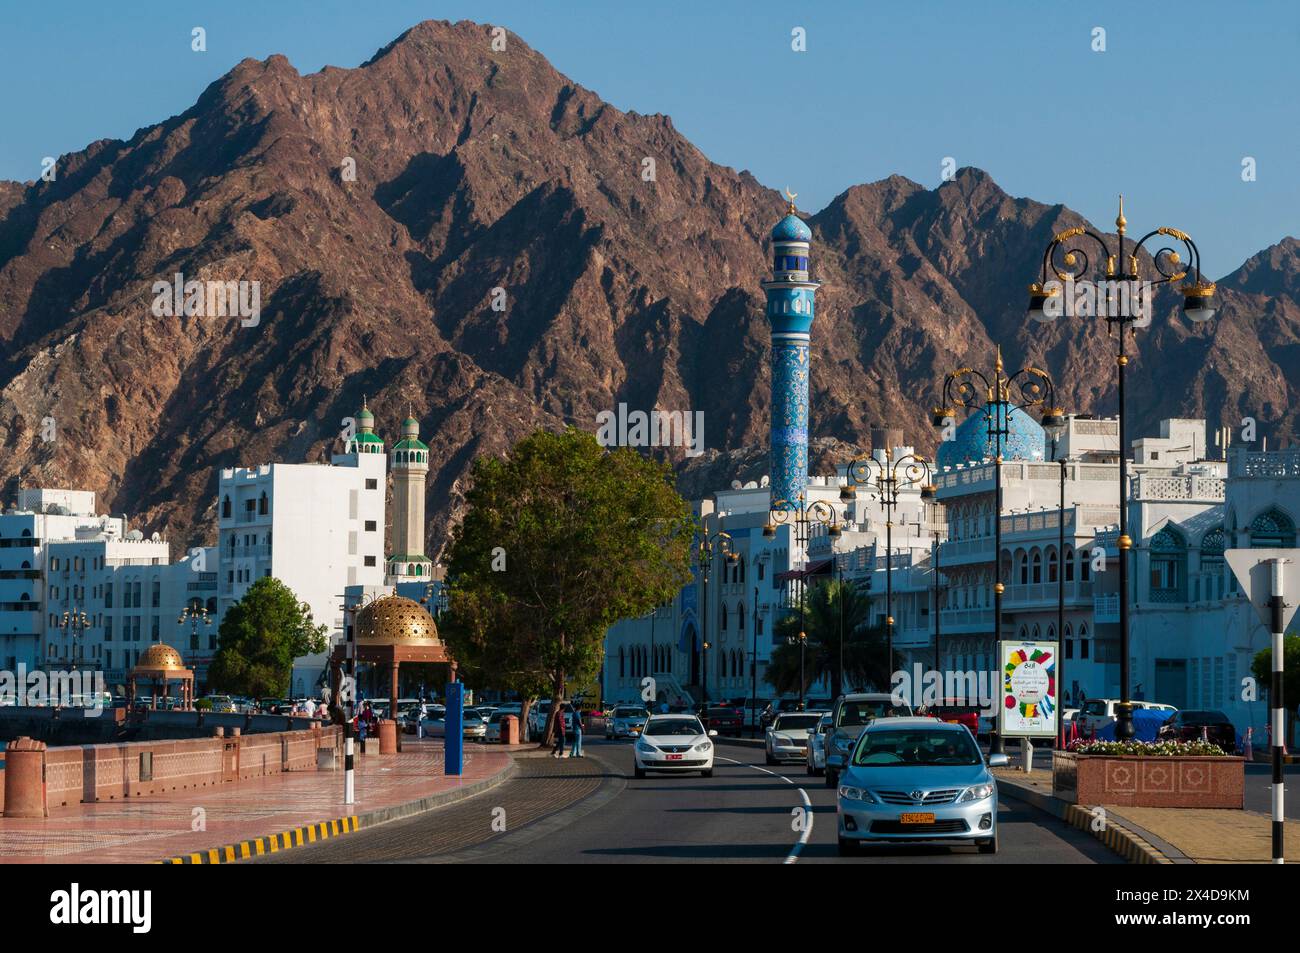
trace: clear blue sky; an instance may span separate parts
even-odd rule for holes
[[[41,157],[77,150],[98,138],[121,138],[190,106],[202,90],[242,58],[284,53],[304,74],[328,65],[352,68],[420,19],[468,19],[507,26],[575,80],[624,110],[664,114],[714,161],[750,171],[767,186],[795,188],[802,208],[815,211],[847,187],[898,172],[931,187],[939,182],[942,159],[985,168],[1010,194],[1070,205],[1101,225],[1113,221],[1116,192],[1124,191],[1131,230],[1173,224],[1197,238],[1209,273],[1218,278],[1285,234],[1300,235],[1300,4],[1293,2],[1088,3],[1022,2],[864,2],[770,3],[763,0],[516,0],[413,3],[402,0],[226,0],[215,2],[70,0],[57,6],[8,0],[0,6],[0,178],[30,180],[39,174]],[[207,53],[190,51],[193,26],[207,29]],[[1241,162],[1248,155],[1257,161],[1257,182],[1242,182]],[[808,52],[791,51],[791,29],[806,28]],[[1093,27],[1106,29],[1106,52],[1091,50]]]

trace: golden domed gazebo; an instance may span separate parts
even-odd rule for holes
[[[374,600],[355,611],[354,630],[357,662],[390,666],[391,690],[390,715],[395,717],[399,688],[398,675],[401,663],[450,663],[454,675],[455,663],[438,636],[435,622],[427,610],[416,601],[396,595],[387,595]],[[334,648],[331,659],[332,681],[336,691],[340,681],[341,668],[346,659],[346,644],[341,643]]]
[[[194,674],[192,670],[185,667],[180,653],[170,645],[159,643],[148,648],[128,675],[127,693],[129,710],[134,708],[138,680],[145,679],[152,687],[150,708],[156,708],[159,694],[168,695],[168,684],[179,680],[181,695],[179,708],[188,710],[193,707]]]

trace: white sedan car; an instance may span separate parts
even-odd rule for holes
[[[806,771],[809,776],[820,776],[824,774],[826,765],[826,740],[833,723],[833,714],[829,712],[821,716],[817,724],[809,733],[806,760]]]
[[[766,732],[766,763],[770,765],[797,760],[802,761],[806,759],[809,733],[818,723],[826,712],[822,711],[810,711],[808,712],[792,712],[779,714]]]
[[[704,777],[712,777],[714,764],[714,745],[710,739],[717,736],[716,730],[706,731],[697,716],[686,714],[674,715],[654,715],[649,718],[640,737],[634,745],[635,777],[644,778],[649,771],[674,773],[698,771]]]

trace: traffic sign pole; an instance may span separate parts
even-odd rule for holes
[[[1284,864],[1284,817],[1283,754],[1286,738],[1285,709],[1283,693],[1284,653],[1284,634],[1300,602],[1300,573],[1286,573],[1285,566],[1300,559],[1300,549],[1227,549],[1224,555],[1244,594],[1256,610],[1261,622],[1268,627],[1271,637],[1270,722],[1272,774],[1272,863]]]
[[[1272,667],[1270,691],[1272,707],[1272,863],[1284,864],[1284,819],[1283,746],[1285,742],[1285,710],[1283,694],[1283,677],[1285,610],[1284,566],[1287,560],[1273,558],[1270,562],[1271,594],[1269,600],[1272,636]]]

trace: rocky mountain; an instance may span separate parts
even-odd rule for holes
[[[748,173],[713,164],[662,116],[623,113],[558,72],[514,34],[495,52],[486,25],[427,21],[408,31],[360,67],[300,75],[284,57],[245,61],[210,86],[190,109],[121,141],[100,141],[59,160],[54,182],[0,183],[0,436],[5,500],[20,483],[93,487],[105,506],[179,542],[212,541],[216,467],[322,459],[341,447],[340,430],[366,394],[386,438],[411,407],[432,450],[430,552],[439,551],[474,457],[499,451],[536,426],[597,428],[597,413],[617,407],[704,412],[706,453],[684,469],[684,487],[709,479],[750,478],[766,442],[769,340],[760,285],[769,268],[768,232],[785,202]],[[1114,345],[1098,321],[1026,322],[1024,293],[1052,233],[1084,221],[1069,209],[1008,196],[983,172],[967,168],[934,190],[899,177],[851,188],[812,217],[815,276],[823,282],[814,332],[812,423],[815,436],[866,446],[871,423],[902,425],[920,448],[933,445],[926,418],[945,372],[964,363],[989,364],[996,340],[1010,362],[1043,361],[1058,378],[1067,410],[1114,412]],[[1288,237],[1223,279],[1222,318],[1197,328],[1178,320],[1169,294],[1130,366],[1135,427],[1175,414],[1205,414],[1225,424],[1256,416],[1263,433],[1286,441],[1294,435],[1300,362],[1300,243]],[[160,312],[153,283],[186,280],[259,283],[259,319]]]

